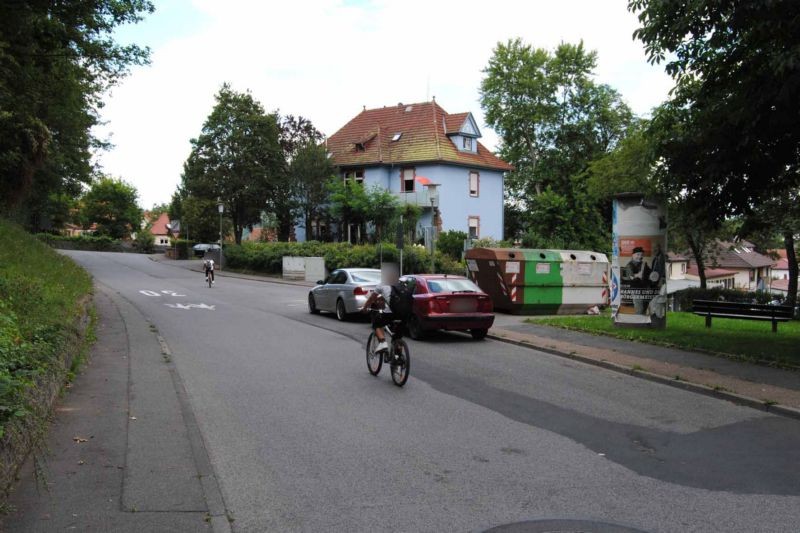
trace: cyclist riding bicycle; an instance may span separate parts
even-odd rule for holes
[[[389,325],[394,321],[401,321],[404,326],[411,313],[411,306],[413,302],[414,282],[413,277],[403,281],[399,281],[394,285],[383,283],[376,286],[370,294],[362,309],[364,313],[371,312],[372,327],[379,342],[375,350],[377,352],[385,352],[388,348],[384,329],[385,325]]]
[[[207,282],[209,278],[209,275],[211,279],[211,283],[215,283],[214,274],[214,259],[206,259],[203,264],[204,264],[205,278]]]

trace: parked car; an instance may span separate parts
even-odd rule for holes
[[[217,244],[213,244],[200,243],[193,245],[193,252],[196,257],[203,257],[206,251],[211,250],[217,250],[221,247]]]
[[[421,274],[401,277],[401,279],[414,278],[415,284],[413,314],[409,321],[409,335],[415,339],[422,338],[426,332],[434,330],[443,330],[468,331],[476,341],[485,338],[494,321],[493,305],[490,297],[474,283],[465,277],[439,274]]]
[[[381,282],[381,271],[377,269],[355,268],[345,268],[333,271],[324,281],[320,280],[314,288],[309,292],[308,299],[309,312],[315,314],[321,311],[334,312],[340,321],[346,320],[349,315],[361,311],[370,291]]]

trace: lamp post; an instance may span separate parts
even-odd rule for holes
[[[431,235],[430,239],[431,245],[431,273],[435,273],[435,246],[436,224],[436,213],[438,205],[438,188],[439,184],[431,183],[427,183],[429,199],[431,206]]]
[[[219,269],[222,270],[223,257],[222,248],[223,239],[222,238],[222,215],[224,211],[224,205],[218,196],[218,204],[217,204],[219,215],[219,264],[220,262]]]

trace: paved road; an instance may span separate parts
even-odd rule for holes
[[[209,457],[234,531],[479,531],[498,526],[541,519],[577,519],[622,524],[644,531],[796,531],[800,522],[800,423],[498,341],[474,342],[467,335],[443,334],[425,342],[411,342],[412,376],[404,389],[393,386],[385,370],[375,379],[366,372],[363,345],[369,330],[365,322],[340,323],[331,316],[307,314],[305,288],[221,277],[210,290],[200,274],[158,263],[140,255],[70,252],[103,285],[112,289],[152,323],[166,342]]]

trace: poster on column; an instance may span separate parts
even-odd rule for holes
[[[661,200],[649,198],[637,193],[629,193],[616,196],[613,201],[612,256],[610,287],[611,306],[614,325],[622,327],[641,327],[664,328],[666,324],[667,282],[666,262],[667,244],[667,227],[666,204]]]

